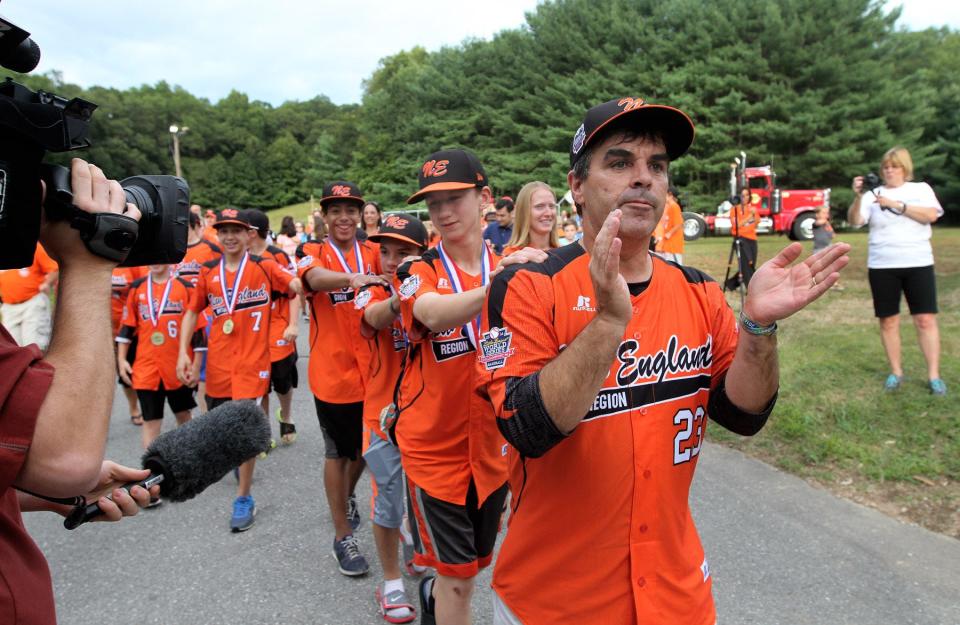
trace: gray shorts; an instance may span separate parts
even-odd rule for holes
[[[386,528],[395,529],[401,527],[404,511],[404,486],[399,449],[390,442],[380,438],[373,432],[369,432],[369,447],[363,453],[363,457],[374,481],[375,496],[373,510],[373,521],[376,525]]]

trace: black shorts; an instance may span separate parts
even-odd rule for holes
[[[345,403],[330,403],[322,401],[314,397],[318,420],[323,433],[325,444],[325,457],[330,459],[347,458],[354,460],[360,457],[362,445],[362,428],[363,402]]]
[[[233,401],[231,398],[222,398],[205,395],[205,400],[207,407],[208,412],[219,406],[228,402]]]
[[[899,315],[900,309],[901,293],[905,296],[911,315],[922,314],[934,314],[938,313],[934,265],[923,267],[868,269],[868,277],[874,302],[875,316],[881,318]]]
[[[129,364],[133,367],[136,357],[138,340],[137,342],[137,336],[134,336],[128,344],[128,349],[126,359]],[[117,380],[123,387],[132,388],[127,384],[120,377],[118,372]]]
[[[136,390],[144,421],[162,420],[165,399],[172,412],[176,413],[193,409],[197,405],[194,399],[193,389],[183,386],[167,391],[161,381],[157,390]]]
[[[490,564],[509,487],[506,483],[487,497],[482,506],[478,506],[478,496],[475,484],[471,481],[464,506],[434,498],[408,478],[409,517],[416,523],[411,527],[415,549],[415,563],[436,568],[439,573],[448,577],[471,578]]]
[[[295,351],[286,357],[278,361],[271,363],[271,374],[268,392],[274,391],[281,395],[285,394],[298,387],[297,354]]]

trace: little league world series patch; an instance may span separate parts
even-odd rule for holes
[[[511,348],[512,334],[505,328],[500,328],[494,327],[481,335],[479,342],[479,351],[478,360],[483,363],[487,371],[492,371],[505,366],[507,359],[516,351]]]
[[[410,275],[402,283],[399,289],[399,295],[401,299],[406,300],[415,295],[419,288],[421,283],[420,275]]]
[[[367,289],[362,291],[355,296],[354,302],[355,308],[359,310],[364,309],[371,299],[373,294],[371,290]]]

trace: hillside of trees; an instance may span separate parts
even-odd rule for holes
[[[57,73],[13,77],[29,86],[98,103],[91,130],[92,147],[85,155],[117,178],[139,173],[172,173],[170,124],[190,127],[181,140],[182,166],[196,202],[204,205],[272,208],[306,200],[331,178],[355,179],[369,196],[395,207],[416,187],[416,169],[424,155],[442,147],[466,146],[481,156],[496,193],[515,193],[527,180],[539,179],[564,190],[571,138],[587,107],[613,97],[634,96],[683,108],[698,125],[692,152],[670,166],[688,209],[710,212],[723,198],[732,157],[744,149],[751,164],[773,163],[784,188],[832,187],[835,210],[848,206],[850,177],[877,169],[880,155],[895,143],[907,146],[913,154],[918,178],[932,183],[953,222],[960,219],[960,32],[942,28],[909,33],[898,25],[899,12],[875,0],[556,0],[541,4],[520,28],[502,31],[491,40],[471,40],[432,53],[416,47],[385,58],[366,81],[362,103],[338,106],[324,96],[274,107],[235,91],[215,104],[163,82],[134,89],[82,88],[64,82]]]

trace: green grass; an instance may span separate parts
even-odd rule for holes
[[[314,200],[291,205],[276,209],[265,211],[270,221],[270,226],[275,232],[279,230],[283,217],[287,215],[293,216],[295,222],[301,222],[305,224],[311,219],[312,211],[319,208],[319,203]]]
[[[960,229],[936,228],[933,239],[936,264],[941,342],[941,375],[952,393],[945,398],[930,396],[926,382],[926,368],[916,340],[916,335],[904,303],[901,329],[905,378],[903,388],[897,393],[883,393],[882,384],[889,370],[880,341],[866,274],[867,232],[842,233],[837,238],[852,244],[851,261],[840,277],[846,291],[831,291],[799,313],[779,324],[781,380],[780,398],[768,424],[757,436],[744,440],[714,425],[710,430],[711,438],[761,457],[795,474],[829,481],[841,475],[876,484],[891,482],[917,483],[920,477],[960,489],[960,420],[953,397],[960,392],[960,266]],[[709,238],[687,244],[685,261],[720,280],[724,277],[730,238]],[[770,258],[789,242],[774,236],[760,238],[760,262]],[[738,310],[739,299],[728,293],[729,302]]]

